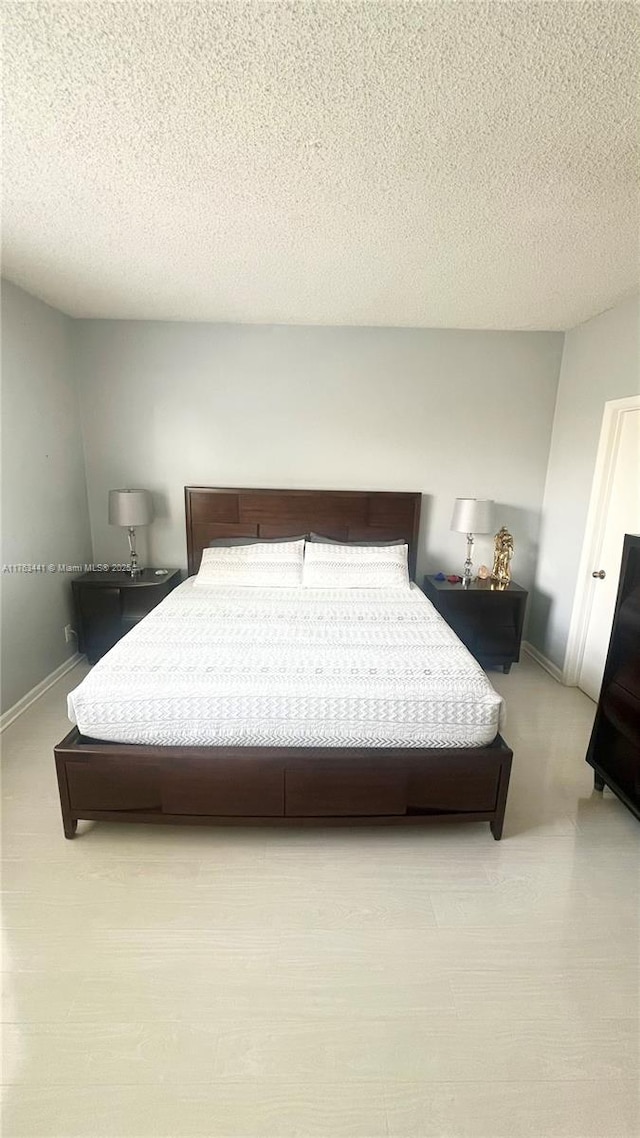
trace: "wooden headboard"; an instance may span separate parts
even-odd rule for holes
[[[409,545],[409,575],[415,581],[421,493],[210,488],[206,487],[185,487],[186,529],[189,576],[198,571],[203,550],[214,537],[237,536],[285,537],[316,532],[338,540],[404,539]]]

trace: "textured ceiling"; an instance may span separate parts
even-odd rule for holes
[[[94,0],[89,3],[4,3],[4,274],[74,316],[258,322],[484,328],[568,328],[604,309],[638,285],[638,7],[625,3],[428,0],[420,3],[332,0],[135,3]]]

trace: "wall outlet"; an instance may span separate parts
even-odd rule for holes
[[[77,634],[73,628],[69,623],[64,629],[65,642],[69,643],[76,639]]]

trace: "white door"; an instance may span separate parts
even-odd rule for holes
[[[599,551],[595,556],[590,570],[592,575],[592,599],[578,686],[594,700],[598,700],[607,653],[619,580],[624,533],[640,533],[640,407],[627,409],[620,417],[615,457],[610,470],[606,509]],[[593,575],[602,572],[603,577]]]

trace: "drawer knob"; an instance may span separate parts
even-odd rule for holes
[[[595,578],[601,579],[605,579],[606,575],[606,574],[605,570],[600,569],[602,570],[592,572],[592,577]]]

